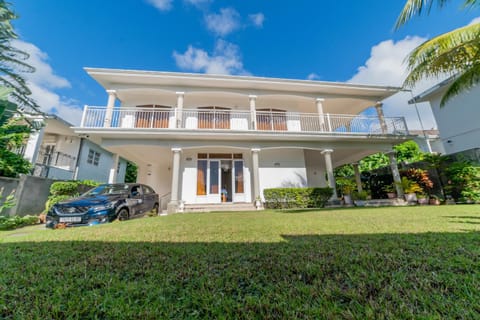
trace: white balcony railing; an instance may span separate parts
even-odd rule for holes
[[[215,110],[201,109],[185,109],[181,110],[171,109],[127,108],[116,108],[108,112],[105,107],[94,107],[86,106],[84,112],[80,126],[84,128],[109,128],[167,129],[216,130],[249,131],[287,133],[298,133],[373,134],[384,135],[382,134],[404,135],[409,134],[404,117],[385,117],[383,126],[378,117],[357,115],[320,114],[288,112],[271,112],[257,111],[253,113],[248,111]]]

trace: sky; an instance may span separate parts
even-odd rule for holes
[[[20,38],[14,41],[14,45],[30,54],[29,63],[37,68],[35,73],[26,75],[33,96],[45,112],[55,113],[75,125],[79,124],[84,105],[105,106],[107,101],[105,90],[84,72],[83,67],[94,67],[162,71],[210,73],[358,83],[393,86],[401,86],[406,75],[404,60],[410,51],[427,39],[478,20],[480,10],[461,10],[461,1],[452,0],[442,11],[434,7],[430,14],[415,18],[398,30],[393,29],[396,19],[406,0],[287,1],[283,0],[87,0],[12,0],[12,8],[19,17],[13,24]],[[402,92],[384,101],[385,116],[405,116],[410,129],[421,129],[414,107],[407,104],[412,92]],[[424,129],[436,128],[428,103],[418,104]],[[413,94],[418,94],[436,83],[437,79],[427,79],[413,89]]]

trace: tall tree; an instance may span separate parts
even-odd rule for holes
[[[39,107],[36,103],[30,96],[31,92],[24,78],[20,73],[30,72],[34,72],[34,68],[24,61],[30,56],[22,51],[15,48],[11,45],[11,40],[18,38],[12,26],[11,21],[17,18],[16,14],[11,10],[9,4],[3,0],[0,0],[0,86],[13,89],[10,96],[20,109],[30,112],[39,112]]]
[[[472,87],[480,82],[480,23],[474,23],[451,31],[428,40],[412,51],[407,59],[409,73],[405,81],[404,85],[411,88],[423,78],[436,78],[443,75],[452,75],[452,82],[450,86],[444,94],[441,101],[441,106],[444,106],[446,102],[459,93]],[[407,0],[405,5],[400,15],[397,19],[396,28],[399,28],[412,18],[425,12],[429,13],[435,4],[441,8],[451,0]],[[480,5],[480,1],[476,0],[463,0],[463,8],[472,8]]]

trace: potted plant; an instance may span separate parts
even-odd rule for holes
[[[353,192],[352,196],[354,200],[355,205],[358,206],[365,206],[365,205],[368,195],[367,191],[363,190],[359,192]]]
[[[393,199],[397,197],[396,193],[396,189],[394,184],[392,183],[393,184],[386,185],[383,187],[383,191],[385,191],[387,195],[388,199]]]
[[[405,196],[405,200],[408,202],[416,202],[417,200],[416,194],[421,192],[422,194],[423,190],[419,185],[419,184],[414,181],[411,180],[406,177],[402,177],[401,181],[398,183],[402,188],[404,190]]]
[[[429,203],[429,199],[428,195],[424,194],[425,193],[421,193],[417,195],[417,200],[420,205],[427,205]]]
[[[255,207],[257,210],[261,210],[262,206],[262,202],[260,196],[257,196],[255,200]]]
[[[430,205],[440,205],[440,198],[436,195],[430,195],[429,202]]]
[[[353,204],[352,197],[352,193],[355,189],[355,182],[348,178],[342,177],[338,179],[337,180],[337,184],[340,188],[343,195],[343,198],[346,205],[351,205]]]

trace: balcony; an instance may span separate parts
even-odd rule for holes
[[[383,123],[378,117],[358,115],[301,113],[278,111],[246,111],[195,109],[183,109],[119,108],[108,110],[104,107],[97,107],[85,106],[80,128],[110,128],[139,129],[178,130],[217,130],[223,132],[227,131],[269,132],[289,134],[347,134],[370,135],[408,135],[408,131],[404,117],[385,117]]]

